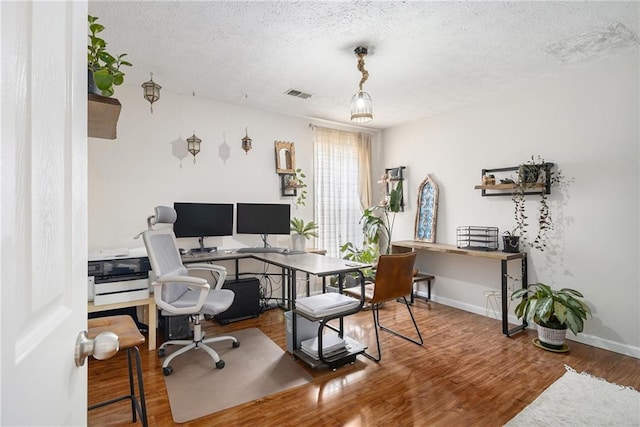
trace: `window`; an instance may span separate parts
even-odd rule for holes
[[[329,256],[340,257],[339,247],[348,242],[352,242],[358,247],[362,246],[363,239],[362,226],[359,222],[364,208],[370,206],[371,193],[370,174],[370,153],[371,135],[341,131],[319,127],[314,127],[314,170],[315,220],[319,227],[318,247],[326,249]]]

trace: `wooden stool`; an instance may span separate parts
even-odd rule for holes
[[[413,303],[415,298],[419,298],[427,301],[431,299],[431,283],[435,278],[434,276],[429,274],[423,273],[417,273],[413,278],[413,284],[424,281],[427,281],[428,290],[426,298],[418,295],[412,291],[411,298],[411,303]]]
[[[147,419],[146,406],[144,394],[140,356],[138,346],[145,343],[145,337],[140,333],[136,324],[131,316],[124,315],[94,318],[88,320],[88,338],[92,339],[102,332],[113,332],[119,337],[119,348],[127,350],[128,371],[129,375],[130,394],[118,397],[99,403],[89,406],[88,411],[124,400],[131,400],[133,422],[136,422],[138,414],[143,427],[147,427]],[[140,400],[135,396],[134,379],[132,365],[132,355],[135,355],[138,386]]]

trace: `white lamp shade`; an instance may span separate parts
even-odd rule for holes
[[[367,123],[373,119],[372,106],[372,102],[371,98],[369,94],[363,91],[359,91],[352,97],[351,104],[351,121],[355,123]]]

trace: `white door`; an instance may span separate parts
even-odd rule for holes
[[[87,2],[0,1],[1,58],[0,113],[0,233],[0,426],[41,425],[53,426],[86,425],[87,381],[87,364],[78,369],[74,362],[74,348],[78,333],[86,328],[87,292],[87,191],[86,82]]]

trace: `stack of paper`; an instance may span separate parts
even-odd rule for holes
[[[331,315],[356,308],[359,304],[359,300],[337,293],[326,293],[298,299],[294,302],[298,310],[313,317],[321,317]]]
[[[325,358],[337,355],[346,352],[346,342],[338,336],[333,334],[329,334],[327,335],[323,335],[322,340],[322,353]],[[317,360],[319,359],[318,350],[318,336],[301,342],[301,349],[304,353]]]

